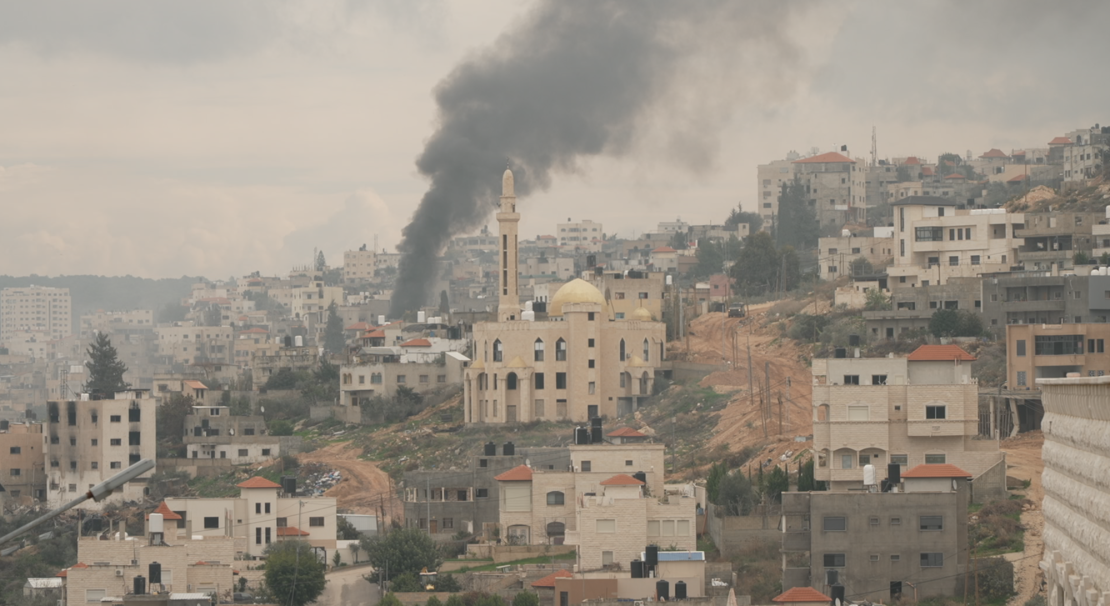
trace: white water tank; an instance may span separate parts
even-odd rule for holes
[[[850,230],[846,229],[842,229],[841,233],[841,237],[851,237],[851,234]]]
[[[670,275],[666,275],[665,278],[665,283],[668,287],[672,285],[672,276]]]
[[[876,473],[874,465],[869,464],[864,466],[863,470],[864,476],[864,486],[872,486],[877,485],[876,477]]]
[[[378,325],[381,326],[385,324],[386,319],[385,315],[378,315]]]
[[[426,313],[423,311],[418,311],[417,314],[417,323],[425,323],[426,321]]]
[[[303,347],[303,336],[294,336],[294,345],[297,347]]]
[[[153,513],[149,515],[149,533],[164,533],[164,524],[163,515],[158,513]]]
[[[524,310],[527,311],[532,311],[533,309],[533,302],[531,301],[526,301],[525,304]]]
[[[535,312],[531,310],[526,310],[522,312],[521,318],[524,321],[532,322],[535,321]]]

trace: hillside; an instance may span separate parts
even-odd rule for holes
[[[1110,179],[1106,175],[1092,180],[1091,185],[1059,194],[1050,188],[1043,186],[1035,187],[1024,194],[1016,197],[1007,202],[1002,206],[1009,212],[1046,212],[1051,210],[1059,212],[1101,212],[1110,202]]]

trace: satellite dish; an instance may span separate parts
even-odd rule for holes
[[[264,406],[260,406],[260,412],[264,413],[265,411],[265,410]]]

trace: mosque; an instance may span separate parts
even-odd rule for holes
[[[634,411],[651,395],[655,371],[665,358],[665,325],[644,308],[637,308],[624,319],[614,320],[610,305],[596,287],[579,277],[563,285],[547,304],[548,320],[535,322],[535,313],[521,307],[518,291],[518,214],[512,172],[505,170],[497,219],[499,227],[499,289],[498,322],[480,322],[473,326],[474,361],[464,375],[464,416],[467,424],[499,424],[545,420],[583,422],[597,416],[620,417]]]

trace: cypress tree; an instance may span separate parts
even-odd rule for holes
[[[90,345],[87,351],[89,359],[85,364],[89,372],[89,378],[83,389],[90,394],[106,397],[129,388],[130,384],[123,380],[124,373],[128,370],[127,366],[120,361],[116,350],[107,334],[103,333],[98,333],[95,339]]]

